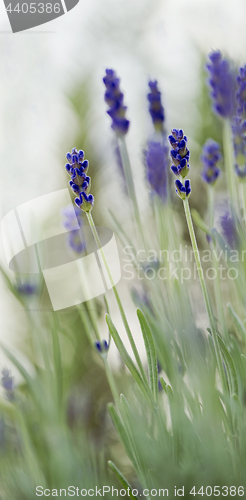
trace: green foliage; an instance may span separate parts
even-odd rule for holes
[[[30,371],[9,346],[0,345],[11,366],[18,370],[21,381],[14,389],[14,399],[8,400],[8,389],[4,388],[4,397],[0,404],[0,496],[4,499],[33,500],[37,484],[49,489],[66,488],[71,484],[87,490],[108,485],[129,490],[129,498],[141,498],[144,490],[168,488],[171,499],[176,484],[184,486],[186,499],[193,486],[241,486],[246,484],[246,355],[245,298],[246,266],[242,259],[232,264],[239,274],[234,283],[228,279],[207,283],[202,276],[209,319],[206,315],[197,279],[180,279],[184,268],[195,263],[180,259],[173,274],[166,250],[171,254],[187,244],[187,236],[180,235],[184,218],[173,207],[172,196],[165,205],[152,198],[150,211],[144,218],[139,211],[137,198],[132,193],[136,225],[129,230],[112,209],[110,219],[122,245],[132,246],[134,271],[139,268],[138,249],[145,255],[143,279],[133,281],[138,290],[132,293],[137,309],[132,319],[125,311],[130,295],[121,303],[118,291],[113,287],[114,298],[108,293],[103,297],[57,313],[43,313],[37,296],[37,312],[28,309],[28,299],[23,298],[5,271],[0,269],[5,283],[12,295],[26,310],[27,337],[23,339],[23,352],[29,357]],[[76,140],[66,145],[68,151],[76,144],[86,149],[92,164],[92,177],[100,164],[90,137],[90,76],[85,76],[67,97],[78,124]],[[195,173],[198,189],[192,214],[196,225],[202,232],[205,247],[204,232],[213,237],[207,248],[215,251],[215,260],[220,253],[226,271],[229,266],[226,256],[228,244],[220,229],[207,222],[207,198],[201,196],[199,170]],[[222,141],[222,124],[211,115],[207,93],[202,83],[200,100],[201,124],[196,129],[197,144],[201,145],[209,137]],[[244,249],[246,242],[245,222],[240,211],[232,206],[239,241],[238,250]],[[109,330],[109,350],[98,356],[94,342],[101,339],[104,326]],[[154,279],[150,279],[146,273],[150,262],[148,251],[157,251]],[[114,342],[121,365],[112,368],[110,350]],[[125,143],[123,161],[128,161],[128,179],[133,193],[134,183]],[[130,354],[121,339],[124,326],[132,349]],[[158,274],[164,267],[172,276],[162,280]],[[144,355],[140,355],[137,336],[143,339]],[[213,337],[205,331],[210,319],[213,327]],[[122,319],[120,321],[115,314],[116,302]],[[128,215],[130,220],[130,203],[127,199]],[[199,159],[198,148],[193,158]],[[103,496],[112,499],[109,491]],[[134,488],[138,490],[138,496],[133,495]],[[209,206],[210,216],[215,207]]]

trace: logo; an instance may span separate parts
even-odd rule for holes
[[[73,230],[79,230],[80,228],[70,196],[69,191],[66,187],[65,189],[44,195],[23,204],[6,214],[1,221],[1,226],[4,250],[9,269],[16,274],[42,274],[48,291],[53,310],[59,310],[82,303],[104,293],[119,281],[121,277],[121,269],[116,241],[112,230],[106,227],[97,227],[103,250],[110,270],[111,280],[109,278],[102,259],[101,254],[95,243],[90,227],[83,225],[83,237],[85,242],[86,254],[80,257],[72,252],[68,244],[68,237],[70,233],[62,223],[62,213],[66,206],[73,215]]]
[[[65,14],[72,9],[78,4],[79,0],[49,0],[36,1],[28,0],[22,1],[12,0],[4,0],[5,6],[13,33],[22,31],[44,24],[57,18]]]

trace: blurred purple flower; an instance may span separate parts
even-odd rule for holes
[[[163,126],[165,118],[164,111],[161,100],[161,93],[158,88],[158,84],[157,81],[149,81],[149,85],[150,91],[147,96],[149,103],[149,110],[152,120],[154,126],[157,131],[159,131],[163,132]]]
[[[83,226],[82,212],[77,206],[73,207],[72,205],[68,205],[67,207],[63,209],[62,213],[65,218],[63,222],[64,226],[68,232],[68,244],[76,253],[80,253],[84,251],[86,247],[86,243],[83,234],[82,226]],[[76,227],[79,226],[79,229]]]
[[[235,221],[233,217],[229,212],[230,211],[226,211],[220,218],[220,222],[222,230],[223,237],[231,248],[237,248],[237,247],[239,243],[239,238]]]
[[[246,64],[245,66],[240,68],[239,71],[239,75],[237,76],[237,80],[238,90],[236,95],[238,107],[237,112],[238,115],[245,119],[246,117]]]
[[[201,157],[201,160],[203,164],[203,170],[201,174],[202,178],[206,183],[213,186],[215,182],[220,174],[220,170],[217,165],[221,158],[222,157],[220,149],[220,145],[212,139],[208,139],[204,145]]]
[[[235,160],[235,170],[239,180],[244,181],[246,180],[246,120],[241,121],[243,120],[238,116],[233,119],[232,126],[233,140]]]
[[[144,161],[146,169],[146,176],[149,184],[151,188],[152,192],[157,194],[164,203],[167,197],[168,180],[169,162],[169,148],[165,144],[158,142],[152,141],[148,141],[147,147],[144,151]]]
[[[16,284],[16,289],[19,294],[23,296],[30,296],[34,295],[38,292],[38,288],[37,285],[26,282],[22,283],[20,283]]]
[[[9,401],[13,401],[14,397],[14,391],[13,378],[10,374],[10,370],[6,368],[3,368],[2,372],[2,376],[1,380],[3,388],[5,389],[5,393],[7,398]]]
[[[208,84],[211,90],[210,95],[212,99],[214,112],[223,118],[228,118],[233,116],[235,112],[236,102],[235,103],[236,85],[236,80],[234,72],[228,60],[222,57],[221,51],[213,51],[209,56],[209,62],[205,65],[208,72]]]

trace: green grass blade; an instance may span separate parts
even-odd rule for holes
[[[145,316],[141,310],[137,308],[137,314],[141,328],[145,346],[147,356],[149,372],[150,385],[154,398],[157,403],[158,400],[158,374],[157,359],[155,346],[153,336]]]
[[[112,403],[108,403],[108,410],[118,434],[121,441],[125,449],[127,454],[135,467],[137,467],[136,461],[132,451],[131,444],[128,438],[127,433],[121,419],[118,414],[115,407]]]
[[[146,397],[149,397],[151,394],[149,388],[144,383],[139,372],[133,362],[130,356],[125,348],[123,343],[112,321],[110,316],[106,313],[106,321],[111,335],[123,361],[129,370],[139,387]]]
[[[244,325],[242,321],[235,311],[233,307],[229,302],[227,305],[229,311],[233,318],[238,331],[243,339],[244,340],[246,340],[246,333]]]
[[[111,469],[114,473],[117,478],[125,490],[128,490],[128,495],[131,499],[136,500],[136,499],[138,500],[138,497],[133,495],[132,493],[132,489],[130,485],[119,469],[117,467],[112,461],[108,461],[108,464]]]
[[[220,336],[217,334],[219,345],[221,352],[225,365],[228,377],[229,388],[230,390],[230,394],[238,396],[238,380],[235,366],[234,361],[226,346]]]

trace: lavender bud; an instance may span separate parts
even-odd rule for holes
[[[127,107],[123,105],[124,96],[119,87],[121,81],[117,77],[115,71],[111,69],[106,69],[106,75],[103,79],[106,89],[105,96],[105,100],[109,107],[108,113],[112,120],[112,124],[111,126],[118,136],[124,136],[128,131],[130,122],[125,118],[125,115]]]
[[[220,174],[220,170],[217,165],[219,161],[220,161],[222,157],[220,149],[220,145],[212,139],[208,139],[203,147],[203,151],[201,156],[201,160],[203,164],[203,170],[201,175],[203,180],[210,185],[214,185],[217,179]]]

